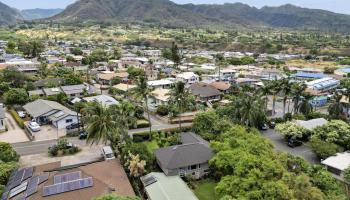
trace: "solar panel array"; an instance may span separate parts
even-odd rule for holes
[[[144,185],[144,187],[146,187],[152,184],[157,182],[157,180],[154,176],[150,176],[148,177],[142,178],[142,181]]]
[[[49,196],[53,195],[77,190],[86,188],[94,186],[93,185],[93,181],[92,177],[88,177],[90,178],[86,178],[72,181],[60,183],[49,186],[45,186],[43,189],[43,197]]]
[[[82,178],[82,174],[81,171],[76,171],[78,172],[66,173],[68,174],[58,175],[54,176],[54,184],[63,183],[63,182],[67,182],[75,180],[80,179]]]
[[[23,182],[18,186],[10,190],[9,198],[11,198],[23,192],[27,189],[28,181],[24,181],[26,182]]]
[[[39,176],[39,184],[40,184],[48,180],[49,176],[49,173],[46,173]]]
[[[32,195],[38,191],[39,180],[39,176],[34,176],[36,177],[33,177],[29,180],[26,192],[25,193],[25,197],[28,197]]]
[[[13,172],[10,177],[9,181],[6,188],[8,190],[10,190],[18,186],[24,181],[33,176],[34,168],[32,167],[29,168],[21,169]]]

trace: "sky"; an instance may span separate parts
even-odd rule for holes
[[[171,0],[177,3],[184,4],[184,3],[207,4],[221,4],[227,2],[232,3],[236,2],[240,2],[248,4],[259,8],[266,5],[271,6],[277,6],[289,3],[303,7],[311,8],[315,8],[328,10],[340,13],[350,14],[350,0]],[[68,5],[74,2],[76,0],[0,0],[4,3],[12,7],[19,9],[44,8],[64,8]]]

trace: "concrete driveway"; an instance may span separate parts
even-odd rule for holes
[[[55,162],[61,161],[61,165],[64,166],[68,166],[77,164],[82,163],[91,162],[99,160],[102,158],[101,153],[101,149],[104,145],[94,145],[92,146],[78,146],[82,149],[81,150],[80,152],[74,155],[59,157],[50,157],[47,152],[45,153],[22,156],[21,155],[19,162],[20,167],[26,167],[40,165]]]
[[[38,132],[33,132],[31,133],[35,136],[34,141],[40,141],[53,140],[57,140],[57,134],[59,138],[60,137],[66,136],[66,130],[64,129],[58,129],[51,125],[43,125],[42,127],[41,125],[41,130]]]
[[[25,133],[23,129],[21,129],[11,115],[7,111],[5,114],[6,117],[5,121],[7,125],[8,129],[8,131],[3,133],[0,133],[0,141],[10,143],[18,143],[25,142],[29,141],[29,139]]]
[[[288,146],[287,145],[283,137],[274,130],[270,129],[266,131],[261,131],[262,135],[266,138],[270,140],[274,145],[276,150],[279,151],[289,153],[293,155],[301,157],[308,161],[309,163],[314,164],[319,164],[320,162],[316,155],[308,146],[304,145],[298,147],[292,148]]]

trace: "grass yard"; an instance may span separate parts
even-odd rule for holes
[[[194,190],[195,195],[197,196],[199,200],[218,200],[219,198],[215,193],[215,188],[217,184],[213,181],[209,179],[205,179],[207,180],[203,180],[196,182],[194,182],[195,189]]]
[[[148,151],[152,153],[153,154],[155,150],[159,149],[159,147],[156,141],[154,140],[150,141],[147,141],[143,142],[147,147]]]

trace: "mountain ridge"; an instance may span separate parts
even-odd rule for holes
[[[59,8],[49,9],[36,8],[34,9],[25,9],[20,11],[22,16],[23,16],[24,20],[33,20],[47,18],[51,17],[58,14],[64,10],[64,9]]]
[[[23,19],[19,11],[13,8],[12,8],[5,4],[0,1],[0,26],[5,25],[12,25],[17,23],[18,21]]]

